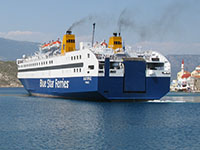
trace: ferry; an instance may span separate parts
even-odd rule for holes
[[[46,43],[40,46],[38,51],[32,56],[27,56],[23,55],[22,58],[16,60],[18,68],[18,78],[30,95],[38,96],[59,97],[70,99],[93,100],[97,101],[100,100],[116,101],[137,100],[158,100],[169,92],[171,71],[170,63],[163,55],[155,51],[134,51],[130,48],[126,47],[122,44],[122,38],[120,34],[115,33],[110,38],[108,44],[104,41],[100,43],[86,42],[80,42],[80,48],[76,50],[75,36],[72,31],[68,31],[64,34],[62,42],[59,41]]]

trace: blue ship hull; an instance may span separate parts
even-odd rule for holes
[[[56,96],[71,99],[96,100],[148,100],[159,99],[169,92],[170,77],[146,77],[142,80],[133,78],[127,79],[124,77],[73,77],[71,78],[52,78],[30,79],[20,79],[21,83],[23,84],[25,88],[30,94],[34,95]]]

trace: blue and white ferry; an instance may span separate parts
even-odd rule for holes
[[[134,52],[129,48],[124,47],[122,44],[122,37],[115,32],[111,38],[110,36],[108,45],[104,42],[93,44],[89,42],[80,42],[80,49],[75,49],[75,35],[70,32],[72,31],[67,31],[63,38],[63,42],[57,41],[42,45],[34,55],[28,57],[24,55],[21,59],[17,59],[18,71],[18,78],[30,95],[43,96],[50,96],[61,97],[69,99],[96,100],[121,100],[119,101],[128,100],[150,100],[159,99],[169,92],[171,70],[169,61],[164,56],[159,53],[154,51]]]

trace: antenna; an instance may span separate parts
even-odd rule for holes
[[[125,52],[125,41],[123,39],[123,49]]]
[[[95,23],[93,23],[93,28],[92,41],[92,46],[93,48],[94,39],[95,27]]]

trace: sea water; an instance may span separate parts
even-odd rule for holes
[[[200,94],[188,93],[170,93],[160,100],[145,102],[98,102],[75,100],[71,100],[51,98],[45,98],[28,96],[27,92],[22,88],[0,88],[0,150],[85,150],[147,150],[151,149],[160,150],[171,150],[175,149],[186,150],[200,150]]]

